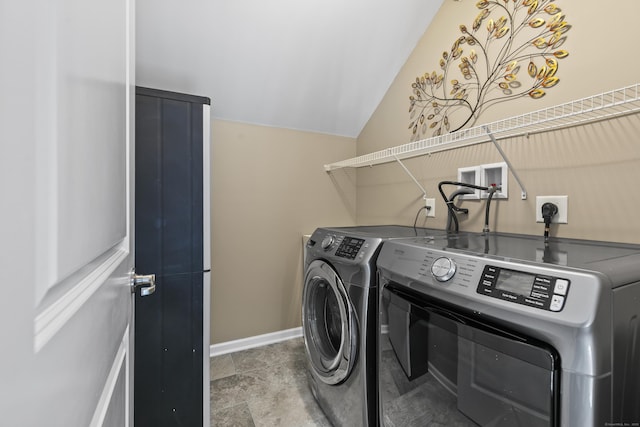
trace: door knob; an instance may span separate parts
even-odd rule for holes
[[[150,295],[155,292],[156,285],[155,284],[155,274],[143,275],[139,275],[132,272],[131,287],[132,293],[135,293],[138,288],[140,288],[140,296],[142,297]]]

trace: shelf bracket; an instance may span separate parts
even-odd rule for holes
[[[519,177],[516,171],[513,167],[511,163],[493,135],[490,130],[488,126],[484,125],[483,128],[487,134],[498,151],[510,170],[521,189],[521,200],[527,200],[527,194],[526,190]]]
[[[420,189],[423,194],[423,199],[427,200],[427,194],[425,189],[408,169],[398,157],[397,155],[393,154],[393,156],[395,159],[409,176],[411,177],[414,182]]]

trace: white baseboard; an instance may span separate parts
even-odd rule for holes
[[[302,336],[302,328],[300,327],[290,329],[241,339],[212,345],[210,347],[210,357],[218,356],[234,352],[262,346],[300,337]]]

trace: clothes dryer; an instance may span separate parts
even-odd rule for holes
[[[379,389],[381,426],[482,426],[599,427],[609,425],[636,425],[640,420],[640,325],[640,246],[624,244],[567,239],[552,239],[546,243],[542,237],[495,233],[458,235],[442,242],[415,238],[389,241],[383,246],[378,261],[380,307],[387,320],[380,325]]]
[[[376,281],[376,261],[382,244],[389,239],[419,236],[426,239],[433,239],[446,233],[442,230],[436,230],[403,226],[365,226],[359,227],[317,228],[305,246],[305,274],[302,307],[302,318],[305,346],[308,359],[308,371],[309,384],[316,399],[330,421],[336,426],[378,426],[376,350],[378,301]]]

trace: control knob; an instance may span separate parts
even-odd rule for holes
[[[447,281],[453,277],[456,272],[456,266],[454,262],[450,258],[444,257],[438,257],[433,263],[431,267],[431,271],[434,277],[438,281],[443,282]]]
[[[328,235],[323,239],[321,243],[321,247],[325,250],[327,250],[334,242],[334,237],[330,235]]]

